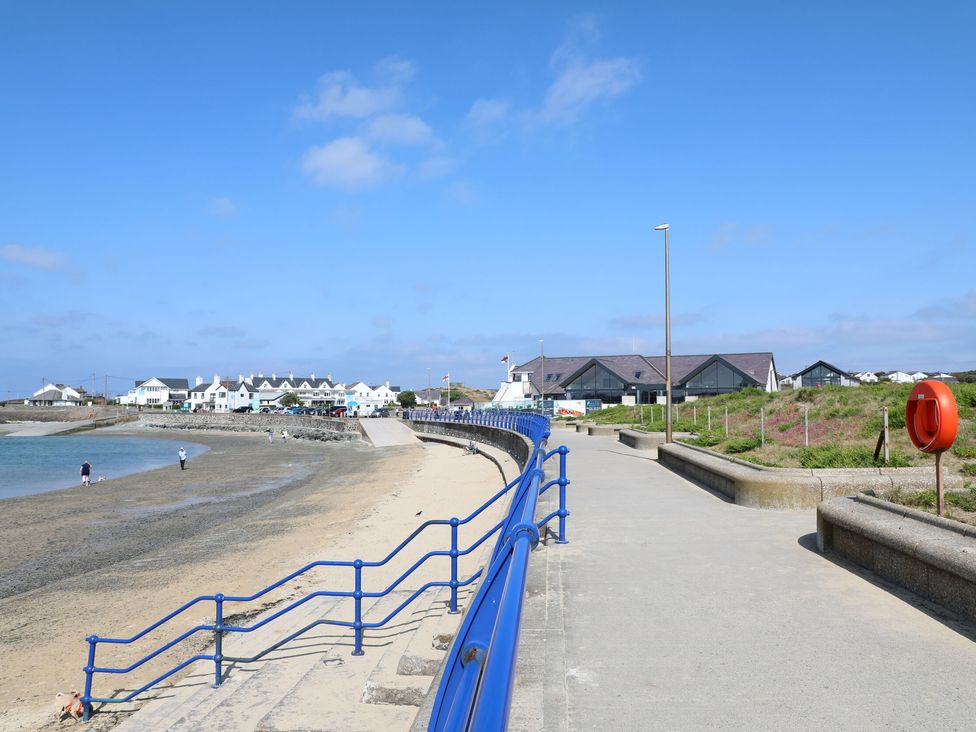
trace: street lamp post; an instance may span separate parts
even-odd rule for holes
[[[669,275],[669,224],[665,223],[654,227],[658,231],[664,231],[665,235],[665,318],[666,340],[665,349],[666,369],[665,373],[666,381],[666,444],[673,443],[672,422],[672,393],[671,358],[670,311]]]
[[[544,358],[544,339],[539,339],[540,347],[541,369],[541,408],[543,415],[545,412],[545,408],[544,404],[545,400],[545,381]]]

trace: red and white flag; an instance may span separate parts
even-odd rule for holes
[[[449,381],[449,375],[446,375],[442,377],[442,381]]]
[[[505,362],[507,363],[509,359],[509,357],[507,354],[501,357],[501,362]]]

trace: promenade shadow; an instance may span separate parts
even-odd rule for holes
[[[976,624],[975,624],[952,611],[928,599],[877,575],[873,572],[834,552],[822,553],[817,549],[817,533],[813,532],[799,537],[797,541],[798,545],[840,568],[853,574],[878,588],[883,590],[914,607],[946,627],[971,641],[976,642]]]
[[[686,474],[676,472],[661,464],[657,458],[645,455],[608,449],[602,449],[599,451],[642,461],[653,463],[658,465],[663,469],[688,482],[726,503],[735,505],[735,501],[724,494]]]

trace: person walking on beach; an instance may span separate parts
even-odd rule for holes
[[[92,467],[89,461],[85,460],[82,464],[80,470],[82,485],[89,487],[91,486],[91,482],[90,478],[91,472]]]
[[[281,432],[282,442],[286,442],[288,438],[288,434],[286,429],[282,428]]]
[[[268,433],[268,437],[269,443],[273,443],[274,432],[273,428],[269,428]]]
[[[179,447],[179,458],[181,470],[185,470],[185,465],[187,457],[187,453],[183,447]]]

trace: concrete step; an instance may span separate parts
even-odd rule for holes
[[[137,712],[114,729],[124,732],[164,732],[188,730],[252,730],[263,714],[289,692],[323,656],[342,653],[335,649],[343,644],[352,645],[353,638],[351,629],[324,624],[315,627],[254,662],[226,662],[221,687],[213,689],[213,665],[204,661],[189,675],[170,686],[161,686],[154,690],[154,698],[145,702]],[[352,620],[354,603],[349,598],[315,598],[257,631],[245,634],[229,634],[224,640],[224,656],[250,657],[321,618]],[[272,608],[259,618],[273,613],[277,608]],[[376,611],[389,612],[385,609],[377,606]],[[364,613],[368,615],[372,608],[368,606]]]
[[[394,620],[390,627],[367,631],[364,637],[364,656],[351,656],[352,634],[331,653],[323,655],[279,702],[270,709],[263,707],[264,714],[253,729],[263,732],[278,732],[342,730],[347,732],[408,729],[418,710],[412,706],[379,706],[362,702],[363,690],[378,666],[389,663],[390,651],[398,656],[419,622],[409,619],[409,607],[403,620]],[[400,604],[410,593],[403,590],[381,599],[365,617],[369,620],[377,620]]]
[[[443,661],[460,624],[463,610],[474,591],[471,586],[458,589],[458,602],[459,612],[453,615],[449,613],[450,599],[450,588],[440,588],[423,617],[398,662],[396,672],[402,675],[435,675]]]

